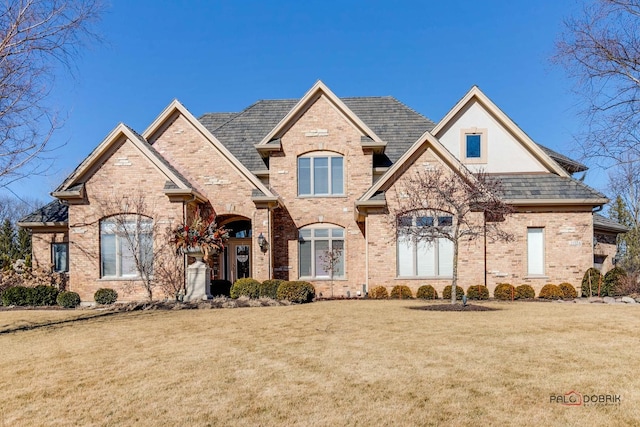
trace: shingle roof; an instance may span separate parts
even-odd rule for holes
[[[29,214],[17,222],[18,224],[39,223],[68,223],[68,206],[60,200],[57,199]]]
[[[505,199],[516,200],[530,199],[533,200],[537,199],[558,200],[564,199],[585,200],[605,200],[606,196],[581,182],[572,178],[561,177],[553,174],[536,174],[528,175],[495,175],[502,183]]]
[[[611,231],[621,233],[628,232],[629,228],[623,225],[612,219],[603,216],[595,212],[593,216],[594,228],[595,230]]]
[[[588,168],[587,166],[553,150],[541,144],[537,144],[542,150],[554,160],[570,174],[586,171]]]
[[[239,113],[208,113],[200,117],[199,121],[221,142],[251,171],[266,169],[265,162],[253,145],[261,141],[286,115],[297,103],[298,99],[285,99],[281,100],[261,100]],[[397,161],[406,150],[426,131],[432,129],[435,125],[432,121],[411,109],[392,97],[353,97],[355,98],[340,98],[368,127],[387,143],[385,154],[391,162]],[[219,125],[226,118],[226,122]]]

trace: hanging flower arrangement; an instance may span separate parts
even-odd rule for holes
[[[218,227],[213,213],[209,215],[206,219],[203,219],[199,209],[195,213],[193,221],[189,224],[181,224],[172,231],[172,236],[170,241],[176,248],[176,254],[182,254],[199,251],[203,253],[206,260],[210,255],[214,255],[220,253],[229,237],[229,231],[223,227]]]

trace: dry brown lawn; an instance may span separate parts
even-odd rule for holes
[[[0,426],[65,425],[260,425],[264,426],[405,425],[640,425],[640,337],[640,307],[616,305],[588,305],[545,303],[486,303],[501,310],[481,312],[439,312],[408,309],[425,304],[417,301],[367,301],[320,302],[309,305],[210,310],[133,312],[60,323],[69,317],[86,317],[87,311],[38,312],[34,311],[0,312]],[[550,402],[550,396],[574,390],[585,395],[612,394],[621,395],[620,405],[566,406]],[[59,323],[26,330],[14,326],[44,324],[51,321]]]

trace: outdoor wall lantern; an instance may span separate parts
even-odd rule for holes
[[[262,252],[266,252],[268,249],[268,243],[266,239],[261,232],[258,237],[257,240],[259,246]]]

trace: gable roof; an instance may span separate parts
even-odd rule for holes
[[[541,164],[551,172],[564,177],[569,177],[570,173],[558,164],[552,157],[549,149],[545,150],[541,146],[537,144],[508,116],[483,93],[475,84],[463,97],[444,117],[433,129],[432,133],[438,138],[465,108],[475,101],[481,105],[502,124],[502,126],[516,137],[522,144]]]
[[[176,193],[180,192],[192,194],[201,200],[205,200],[189,182],[140,135],[127,125],[120,123],[108,135],[90,154],[65,180],[52,194],[55,197],[63,199],[83,198],[84,184],[95,167],[99,167],[105,160],[110,148],[124,137],[132,142],[133,146],[157,168],[168,180],[165,186],[166,192]]]
[[[299,101],[295,99],[283,99],[281,100],[261,100],[239,113],[206,113],[199,119],[220,142],[251,171],[259,171],[267,168],[267,163],[253,145],[262,140],[285,116]],[[371,129],[387,143],[384,155],[379,156],[380,162],[387,166],[397,161],[425,131],[433,128],[435,123],[405,105],[393,97],[386,96],[382,97],[353,97],[341,98],[341,101]],[[229,120],[219,126],[219,114],[234,114]]]
[[[263,193],[266,197],[277,201],[277,197],[241,162],[215,136],[182,105],[179,101],[174,99],[141,135],[152,145],[157,134],[166,124],[179,115],[183,117],[210,143],[211,143],[228,163],[233,168],[251,184],[256,189]],[[206,121],[212,126],[216,126],[235,117],[235,113],[219,113],[209,117]]]
[[[372,140],[377,143],[384,143],[384,141],[374,132],[356,115],[319,79],[312,87],[280,121],[256,146],[264,146],[274,139],[278,138],[287,131],[314,102],[322,96],[325,96],[333,106],[337,108],[364,136],[368,136]]]

